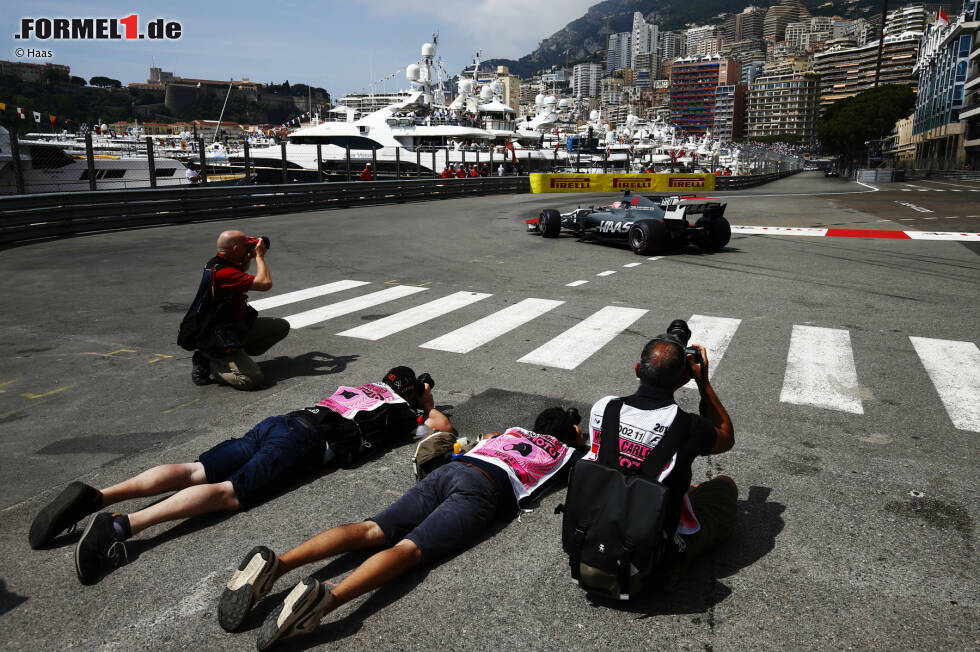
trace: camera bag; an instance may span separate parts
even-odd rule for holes
[[[226,266],[212,259],[212,265],[204,268],[201,281],[194,299],[179,326],[177,344],[188,351],[200,350],[209,356],[218,357],[239,349],[257,315],[254,309],[247,307],[245,321],[234,321],[226,318],[233,309],[231,304],[234,299],[233,294],[219,295],[215,287],[215,278],[218,270]]]
[[[619,466],[619,417],[623,399],[609,400],[603,414],[599,451],[596,461],[579,461],[571,471],[562,525],[562,546],[568,555],[572,579],[588,593],[600,597],[627,600],[637,596],[645,587],[646,580],[658,569],[671,534],[666,531],[664,523],[670,498],[670,490],[657,480],[660,472],[679,448],[678,443],[690,428],[690,416],[680,410],[663,438],[636,470],[624,471]]]
[[[451,461],[454,451],[454,444],[460,441],[461,445],[461,452],[467,452],[475,446],[476,442],[466,443],[457,439],[457,435],[453,432],[435,431],[428,434],[419,441],[415,448],[412,458],[412,463],[416,481],[420,481],[427,475],[439,467]]]

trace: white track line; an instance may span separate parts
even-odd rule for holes
[[[555,367],[568,370],[572,370],[595,353],[646,313],[645,309],[606,306],[595,313],[518,360],[520,362]]]
[[[251,307],[257,310],[264,310],[337,292],[369,284],[369,282],[349,280],[344,280],[335,282],[282,294],[250,302]]]
[[[596,276],[601,277],[609,276],[614,274],[617,272],[614,270],[607,270],[596,274]]]
[[[292,328],[300,328],[324,321],[387,302],[425,291],[429,288],[411,286],[396,286],[380,291],[292,315],[286,317]]]
[[[741,321],[739,318],[714,317],[694,314],[687,322],[692,332],[690,344],[699,344],[705,347],[708,355],[709,369],[709,378],[713,377]],[[696,384],[692,379],[685,387],[696,389]]]
[[[576,280],[565,285],[568,287],[576,287],[587,283],[590,281],[584,280]]]
[[[955,427],[959,429],[980,432],[980,350],[974,343],[917,337],[909,337]]]
[[[432,349],[460,353],[467,353],[511,331],[561,305],[565,301],[528,298],[451,332],[422,344],[420,348]]]
[[[779,401],[801,405],[809,405],[858,414],[864,413],[859,393],[858,382],[848,330],[824,328],[794,324],[787,360],[787,366]]]
[[[354,328],[338,333],[339,336],[351,337],[374,341],[418,325],[492,296],[491,294],[460,291],[408,309]]]
[[[633,263],[623,264],[624,269],[625,268],[631,268],[636,267],[641,265],[643,263],[637,262]]]

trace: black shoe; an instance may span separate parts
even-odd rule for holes
[[[84,584],[92,584],[104,570],[110,570],[128,562],[128,556],[125,545],[116,533],[113,524],[114,516],[106,511],[95,515],[91,520],[82,535],[75,549],[75,562],[76,572],[80,581]]]
[[[68,485],[57,498],[42,509],[35,518],[31,526],[29,534],[29,543],[32,549],[37,549],[45,545],[61,532],[70,528],[73,529],[77,522],[101,508],[102,504],[101,492],[91,486],[76,481]]]
[[[334,596],[323,584],[312,577],[307,577],[290,592],[279,607],[270,613],[260,628],[256,642],[257,649],[261,652],[280,640],[300,634],[308,634],[315,630],[326,611],[333,606]]]
[[[224,590],[219,601],[218,618],[220,626],[227,632],[238,631],[252,606],[270,591],[275,581],[275,572],[279,563],[277,556],[267,547],[259,546],[252,549],[244,558],[233,577]]]
[[[192,380],[195,385],[207,385],[213,382],[211,375],[210,360],[200,351],[195,351],[192,357],[192,362],[193,366],[192,373]]]

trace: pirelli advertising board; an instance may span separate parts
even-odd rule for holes
[[[531,190],[535,193],[614,192],[621,192],[628,189],[640,192],[653,192],[684,193],[692,191],[715,190],[715,174],[672,174],[668,173],[646,174],[584,173],[580,174],[564,173],[547,174],[543,173],[531,173],[530,178]]]

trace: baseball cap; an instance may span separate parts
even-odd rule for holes
[[[404,366],[398,366],[389,370],[384,376],[383,381],[398,393],[400,394],[414,390],[419,390],[420,384],[415,373],[410,367]]]

